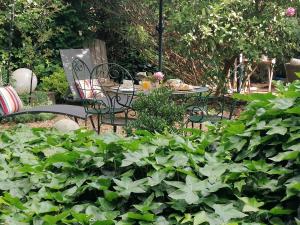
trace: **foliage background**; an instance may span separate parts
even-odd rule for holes
[[[170,77],[177,76],[188,82],[213,84],[219,81],[223,82],[225,74],[232,65],[234,59],[241,51],[252,61],[258,59],[262,53],[266,54],[271,57],[276,57],[280,64],[299,52],[299,17],[285,17],[285,10],[290,6],[300,10],[300,1],[284,0],[273,1],[251,0],[194,0],[188,1],[172,0],[164,0],[165,31],[164,38],[165,72]],[[145,70],[155,71],[157,59],[157,34],[155,27],[158,21],[158,2],[154,0],[110,0],[85,0],[50,0],[16,0],[16,18],[14,26],[12,69],[20,67],[33,67],[39,78],[47,76],[57,71],[61,64],[58,49],[63,48],[76,48],[81,47],[82,43],[94,38],[105,40],[107,44],[109,61],[117,62],[133,72]],[[2,74],[4,70],[8,55],[8,41],[10,1],[0,0],[0,45],[4,47],[0,48],[0,59]]]

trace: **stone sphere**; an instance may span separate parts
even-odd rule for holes
[[[31,78],[32,76],[32,91],[34,91],[36,89],[37,85],[37,78],[35,74],[29,69],[25,68],[21,68],[16,70],[12,73],[12,75],[13,85],[18,94],[23,94],[30,93]]]
[[[75,121],[68,119],[62,119],[58,121],[53,125],[53,127],[62,132],[66,132],[65,133],[69,132],[74,131],[80,128],[80,127]]]

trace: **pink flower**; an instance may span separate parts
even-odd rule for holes
[[[292,7],[288,7],[286,11],[286,16],[291,17],[295,16],[296,12],[296,9]]]
[[[153,75],[153,76],[156,80],[160,81],[164,79],[164,74],[161,72],[155,72]]]

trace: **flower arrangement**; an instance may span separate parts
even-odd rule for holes
[[[154,80],[159,82],[163,80],[164,78],[164,74],[161,72],[155,72],[153,75]]]
[[[285,16],[292,17],[296,15],[296,9],[293,7],[288,7],[286,10],[285,14],[287,15]]]
[[[161,72],[156,72],[150,76],[143,76],[142,80],[144,81],[142,82],[150,82],[150,86],[152,82],[152,86],[155,87],[159,87],[159,86],[162,82],[164,78],[164,74]],[[146,89],[148,89],[147,87]]]

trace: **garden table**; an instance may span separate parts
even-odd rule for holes
[[[209,88],[202,86],[195,86],[194,89],[190,90],[174,90],[172,91],[172,95],[177,96],[183,96],[183,97],[188,95],[201,94],[209,91]],[[146,91],[142,90],[141,86],[136,84],[134,88],[135,90],[133,93],[132,89],[124,89],[116,87],[110,87],[110,91],[114,93],[125,94],[132,94],[136,95],[142,93],[147,93],[152,90]]]
[[[174,101],[178,101],[181,103],[186,103],[191,99],[194,97],[201,97],[203,93],[208,92],[209,90],[209,88],[202,86],[194,86],[194,89],[190,90],[173,90],[172,93],[172,98]],[[134,91],[131,89],[125,89],[123,90],[117,86],[109,87],[109,91],[112,93],[114,93],[120,95],[134,95],[133,104],[134,100],[138,97],[138,94],[145,93],[145,94],[150,93],[150,92],[152,89],[146,91],[142,89],[140,85],[134,85]],[[122,100],[122,97],[120,97],[120,100]]]

